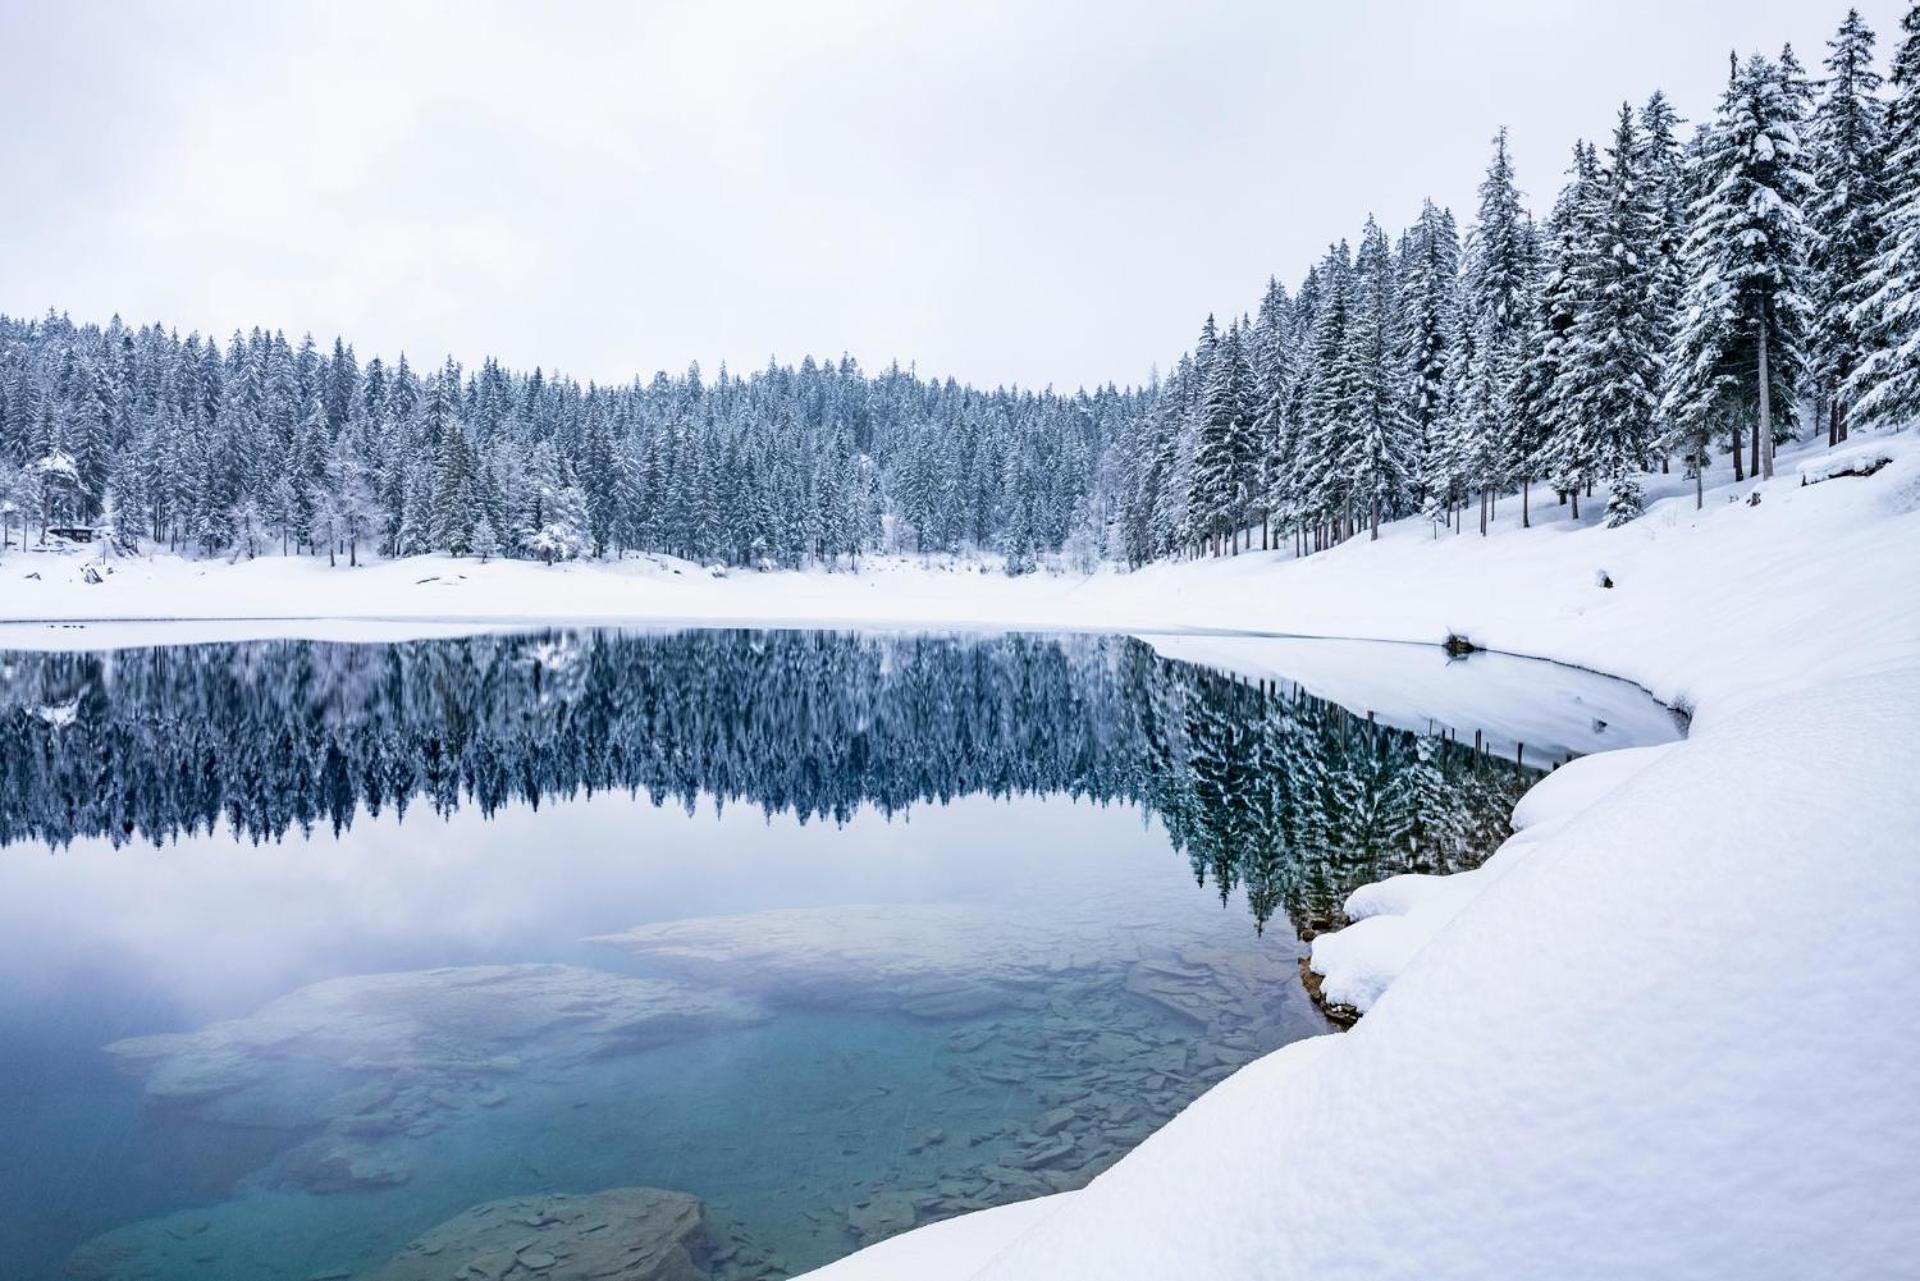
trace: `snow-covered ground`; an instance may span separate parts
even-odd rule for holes
[[[1563,768],[1521,802],[1518,835],[1481,871],[1440,881],[1401,877],[1353,896],[1354,927],[1315,941],[1330,989],[1371,1009],[1352,1033],[1293,1044],[1230,1077],[1085,1190],[923,1229],[822,1270],[821,1281],[1131,1278],[1911,1277],[1920,1248],[1920,891],[1920,794],[1910,750],[1920,718],[1920,443],[1911,436],[1784,453],[1779,480],[1711,489],[1701,513],[1681,477],[1657,478],[1648,515],[1617,531],[1576,525],[1539,493],[1531,532],[1504,503],[1493,537],[1441,534],[1416,521],[1298,563],[1283,552],[1093,576],[1007,578],[892,561],[860,575],[711,575],[673,563],[559,567],[416,560],[350,572],[307,563],[118,562],[103,584],[83,583],[73,559],[16,552],[0,560],[0,619],[231,618],[222,633],[352,634],[333,618],[389,620],[382,630],[566,619],[881,623],[1181,632],[1209,628],[1436,642],[1451,631],[1500,650],[1558,659],[1629,678],[1697,713],[1687,741]],[[40,623],[0,631],[0,646],[93,645],[204,636],[208,628],[52,628]],[[1258,674],[1271,655],[1184,636],[1155,642]]]

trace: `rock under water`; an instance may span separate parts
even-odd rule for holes
[[[493,1281],[510,1275],[532,1281],[708,1281],[710,1273],[695,1260],[707,1248],[704,1207],[699,1199],[685,1193],[630,1186],[584,1196],[554,1195],[513,1198],[479,1204],[421,1235],[364,1281]]]

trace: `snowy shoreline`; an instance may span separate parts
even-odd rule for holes
[[[815,1274],[823,1281],[1206,1277],[1753,1276],[1887,1276],[1920,1249],[1920,1112],[1902,1068],[1920,1054],[1920,871],[1911,854],[1920,802],[1902,746],[1920,717],[1920,450],[1910,433],[1857,446],[1893,455],[1874,475],[1809,482],[1843,456],[1812,448],[1784,453],[1778,480],[1712,488],[1699,513],[1682,477],[1649,477],[1649,512],[1621,529],[1579,526],[1545,500],[1535,529],[1438,538],[1414,521],[1301,562],[1279,552],[1075,578],[998,576],[888,562],[861,574],[709,575],[689,569],[416,560],[349,572],[275,559],[225,567],[161,559],[124,563],[100,586],[52,573],[23,588],[24,561],[45,569],[72,559],[11,554],[0,561],[1,648],[155,643],[160,633],[354,635],[601,621],[664,627],[682,622],[1123,631],[1169,637],[1168,651],[1234,647],[1220,632],[1324,633],[1431,644],[1454,632],[1489,648],[1607,672],[1694,713],[1691,738],[1666,747],[1585,757],[1534,787],[1516,811],[1516,836],[1481,870],[1447,878],[1394,878],[1353,895],[1355,925],[1314,940],[1329,992],[1370,1011],[1352,1032],[1291,1045],[1230,1077],[1084,1190],[937,1224],[873,1246]],[[195,623],[110,622],[158,612],[162,600]],[[1803,952],[1809,921],[1831,929],[1813,966]],[[85,615],[110,626],[48,624]]]

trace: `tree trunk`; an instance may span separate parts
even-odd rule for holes
[[[1759,371],[1759,420],[1756,426],[1755,444],[1757,448],[1756,469],[1763,469],[1762,478],[1770,480],[1774,476],[1774,444],[1771,426],[1771,403],[1768,358],[1768,334],[1766,310],[1763,305],[1760,320]]]
[[[1483,485],[1479,493],[1479,532],[1482,537],[1486,536],[1488,524],[1488,489]]]
[[[1380,516],[1380,501],[1376,494],[1372,500],[1370,514],[1370,541],[1377,541],[1379,536]]]
[[[1695,466],[1696,492],[1696,510],[1702,509],[1704,504],[1704,466]]]
[[[1523,528],[1530,528],[1530,478],[1523,477],[1521,487],[1523,510],[1523,519],[1522,524]]]
[[[1573,521],[1577,523],[1580,519],[1579,514],[1579,488],[1577,484],[1570,490],[1571,504],[1571,516]]]
[[[1740,430],[1736,425],[1732,431],[1732,440],[1731,455],[1735,481],[1740,484],[1744,479],[1742,452],[1743,443]]]

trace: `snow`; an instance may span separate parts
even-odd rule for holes
[[[657,558],[609,567],[418,559],[348,572],[313,562],[120,561],[99,586],[79,583],[74,559],[19,551],[0,558],[0,617],[38,622],[0,634],[0,645],[115,644],[115,628],[50,628],[43,620],[199,618],[245,628],[490,626],[561,620],[1078,628],[1147,632],[1171,654],[1209,652],[1256,675],[1312,662],[1282,642],[1191,637],[1202,629],[1434,643],[1454,632],[1477,644],[1626,677],[1696,713],[1687,741],[1580,761],[1551,775],[1520,804],[1520,831],[1484,868],[1452,878],[1399,878],[1355,893],[1355,926],[1314,940],[1329,986],[1370,1007],[1354,1031],[1290,1045],[1231,1076],[1084,1190],[913,1232],[818,1272],[819,1281],[1066,1281],[1146,1278],[1767,1278],[1908,1276],[1920,1249],[1920,1099],[1910,1077],[1920,1051],[1920,798],[1909,750],[1920,711],[1920,444],[1910,434],[1853,445],[1889,456],[1872,476],[1831,471],[1820,448],[1782,450],[1778,480],[1712,487],[1700,512],[1682,476],[1645,477],[1649,511],[1625,527],[1604,529],[1604,494],[1582,503],[1584,522],[1535,492],[1536,529],[1518,530],[1518,502],[1502,499],[1494,536],[1452,535],[1411,520],[1301,562],[1282,552],[1094,575],[1005,578],[958,567],[882,561],[863,574],[707,574]],[[1347,683],[1394,715],[1427,716],[1443,680],[1408,694],[1385,656],[1379,665],[1306,671],[1300,680]],[[139,632],[197,638],[206,622]]]
[[[1432,644],[1378,643],[1328,643],[1325,639],[1243,636],[1160,634],[1145,637],[1162,657],[1202,664],[1247,679],[1296,684],[1315,696],[1367,714],[1383,723],[1428,734],[1444,726],[1470,744],[1477,733],[1488,754],[1507,761],[1519,756],[1541,770],[1562,764],[1569,756],[1608,751],[1623,742],[1656,743],[1679,735],[1677,718],[1633,686],[1590,672],[1487,653],[1461,661]]]
[[[1662,743],[1651,746],[1613,750],[1576,759],[1529,790],[1513,813],[1516,833],[1477,869],[1452,875],[1401,874],[1360,888],[1348,897],[1343,909],[1356,924],[1313,940],[1310,965],[1323,979],[1322,990],[1327,1000],[1365,1012],[1430,941],[1467,906],[1539,848],[1568,821],[1669,751],[1676,744]]]
[[[878,1243],[832,1266],[833,1281],[913,1281],[922,1277],[967,1275],[988,1262],[1004,1240],[1019,1236],[1062,1206],[1073,1193],[1032,1199],[992,1208],[938,1223]]]

